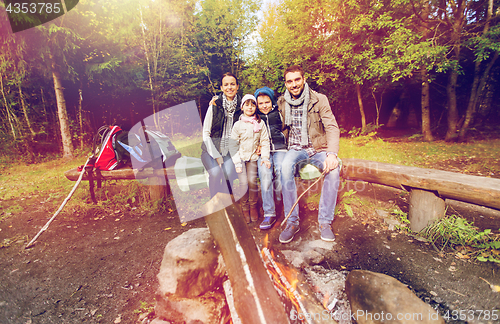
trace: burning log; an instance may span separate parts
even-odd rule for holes
[[[238,206],[234,204],[230,195],[218,193],[203,207],[206,221],[211,233],[218,245],[225,262],[228,275],[233,290],[235,308],[243,324],[260,324],[289,323],[285,310],[271,281],[265,268],[254,240]]]
[[[264,247],[261,252],[268,272],[274,283],[275,287],[284,303],[286,311],[291,315],[289,317],[293,323],[305,323],[309,324],[322,323],[332,323],[337,324],[332,313],[324,306],[319,303],[314,296],[314,292],[310,290],[307,284],[298,285],[297,282],[305,282],[305,278],[298,272],[292,272],[289,267],[283,264],[286,261],[277,262],[273,252],[266,247]]]

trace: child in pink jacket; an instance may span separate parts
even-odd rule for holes
[[[257,221],[259,216],[257,208],[258,196],[258,192],[257,179],[258,175],[257,162],[259,156],[256,152],[258,147],[261,146],[261,163],[270,169],[271,165],[269,160],[270,150],[269,136],[264,123],[256,112],[257,105],[255,97],[250,94],[246,94],[241,101],[241,107],[242,113],[239,120],[235,123],[232,129],[230,145],[230,151],[235,153],[232,158],[234,164],[240,180],[240,184],[247,188],[246,192],[241,199],[241,205],[246,222]]]

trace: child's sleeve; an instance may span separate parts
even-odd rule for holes
[[[269,161],[270,157],[270,145],[269,134],[266,127],[264,122],[262,120],[261,122],[261,130],[260,134],[261,134],[260,138],[261,152],[261,156],[262,160],[266,160]]]
[[[233,163],[234,163],[235,167],[242,167],[241,158],[240,159],[239,149],[239,145],[241,137],[240,128],[240,121],[237,121],[233,126],[229,142],[229,151],[231,155]]]

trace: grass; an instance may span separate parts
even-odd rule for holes
[[[38,164],[22,165],[24,164],[13,165],[3,170],[0,176],[0,183],[2,184],[0,188],[0,199],[5,200],[44,193],[53,193],[62,190],[70,190],[72,183],[64,177],[64,171],[77,167],[85,162],[85,158],[79,158],[70,162],[52,161]]]
[[[184,136],[180,134],[176,134],[172,139],[172,143],[176,148],[179,151],[185,156],[196,157],[200,157],[201,155],[202,135],[200,134],[195,134],[192,136]]]
[[[491,229],[487,229],[480,231],[474,224],[454,214],[446,216],[435,221],[418,233],[412,232],[408,227],[409,222],[407,218],[407,214],[397,209],[391,213],[399,218],[397,219],[404,225],[399,229],[412,235],[423,237],[428,240],[437,250],[439,246],[441,253],[447,246],[456,251],[456,257],[460,259],[468,259],[472,257],[482,262],[488,262],[500,263],[500,234],[492,233]]]
[[[378,138],[375,134],[371,136],[367,135],[355,138],[341,138],[339,156],[342,158],[355,158],[395,164],[420,167],[432,168],[449,166],[463,173],[486,175],[484,176],[500,175],[500,139],[476,141],[471,143],[448,143],[443,141],[425,142],[415,142],[411,141],[401,142],[391,142]]]

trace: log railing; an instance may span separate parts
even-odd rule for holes
[[[410,191],[410,213],[409,217],[412,230],[419,231],[431,221],[444,215],[445,209],[444,199],[448,198],[496,209],[500,209],[500,179],[475,176],[446,171],[413,167],[356,159],[343,159],[343,178],[350,180],[359,180],[393,187]]]

